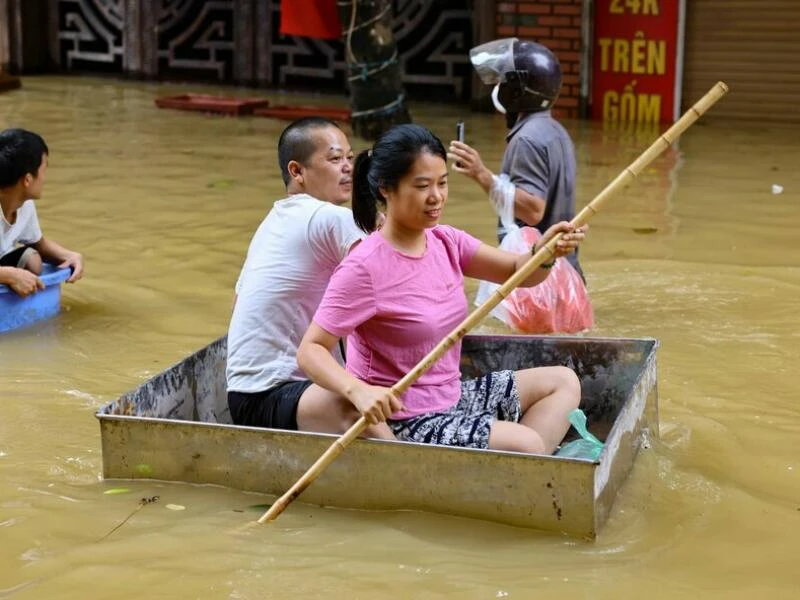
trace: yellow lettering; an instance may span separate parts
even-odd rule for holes
[[[603,121],[617,123],[622,127],[631,128],[635,125],[659,123],[661,112],[661,96],[657,94],[636,94],[634,88],[636,80],[630,84],[626,85],[622,94],[612,90],[608,90],[603,94],[602,111]]]
[[[656,94],[640,94],[638,97],[638,116],[637,121],[641,123],[656,123],[660,121],[661,105],[661,96]]]
[[[612,42],[612,38],[598,38],[598,44],[600,48],[601,64],[601,71],[605,72],[609,70],[609,53],[611,46]]]
[[[603,119],[606,121],[611,121],[616,122],[619,118],[618,106],[619,96],[616,91],[610,90],[603,95]]]
[[[633,122],[636,118],[636,97],[633,89],[633,85],[626,85],[623,93],[620,98],[619,105],[619,117],[621,122]]]
[[[658,16],[660,13],[659,0],[611,0],[609,7],[609,13],[618,15],[625,14],[626,11],[636,15],[640,14]]]
[[[625,73],[629,72],[629,44],[628,40],[620,39],[615,39],[613,42],[613,72],[617,73],[620,72]]]
[[[644,74],[646,71],[646,50],[647,44],[643,32],[637,31],[635,35],[637,37],[631,43],[631,72],[635,74]]]
[[[647,73],[663,75],[666,70],[666,42],[663,40],[648,40],[647,55]]]
[[[625,4],[630,10],[634,14],[638,14],[641,6],[640,0],[625,0]]]
[[[659,15],[659,7],[658,0],[644,0],[643,5],[643,14],[656,16]]]
[[[603,38],[599,38],[597,42],[600,54],[600,70],[604,72],[625,73],[656,75],[663,75],[666,71],[667,48],[665,40],[645,40],[643,32],[637,31],[634,40]]]

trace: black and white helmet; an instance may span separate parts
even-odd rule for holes
[[[551,109],[561,89],[562,75],[560,64],[554,53],[544,46],[534,42],[522,41],[517,38],[504,38],[483,44],[470,50],[470,59],[480,79],[486,84],[495,86],[491,96],[496,108],[502,113],[521,113],[536,112]]]

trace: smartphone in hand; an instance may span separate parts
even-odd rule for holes
[[[465,138],[465,125],[463,120],[459,120],[456,125],[456,140],[463,143]],[[461,167],[463,165],[459,162],[455,162],[457,167]]]

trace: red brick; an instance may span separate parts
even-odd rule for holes
[[[536,38],[543,37],[549,37],[551,34],[551,29],[548,27],[532,27],[522,26],[518,28],[518,32],[520,36],[532,37]]]
[[[575,73],[580,73],[580,63],[574,63],[572,66],[572,72]]]
[[[549,4],[537,3],[531,4],[522,4],[522,3],[518,5],[518,12],[526,14],[541,14],[543,15],[551,13],[552,8]]]
[[[568,26],[571,24],[570,17],[562,16],[563,17],[547,16],[542,16],[537,20],[541,26],[558,26],[556,27]]]
[[[557,15],[581,15],[582,11],[582,7],[577,5],[557,5],[553,7],[553,12]]]
[[[573,74],[564,74],[562,78],[562,84],[579,84],[580,80],[580,76]]]
[[[554,37],[559,37],[571,39],[576,39],[580,38],[580,30],[576,28],[556,28],[553,32]]]
[[[515,36],[517,32],[515,27],[511,26],[502,25],[497,27],[496,31],[498,36],[502,37],[506,37]]]
[[[510,2],[502,2],[497,5],[497,9],[496,9],[498,13],[512,13],[516,12],[517,8],[517,4]]]
[[[551,50],[568,50],[572,49],[572,41],[568,40],[561,39],[547,38],[541,38],[537,40],[537,41]]]
[[[581,58],[580,52],[568,51],[558,51],[557,55],[559,59],[562,63],[569,63],[574,62],[579,63]]]
[[[581,40],[579,39],[574,39],[569,42],[569,46],[570,45],[572,50],[580,50],[581,48]]]
[[[571,17],[572,25],[576,27],[581,27],[582,23],[582,17],[578,16],[574,17]]]

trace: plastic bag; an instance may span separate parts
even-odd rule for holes
[[[581,436],[581,438],[568,443],[558,449],[555,454],[555,456],[585,459],[597,461],[605,445],[601,441],[588,431],[586,424],[586,417],[582,410],[578,409],[574,409],[568,416],[569,421]]]
[[[490,313],[517,331],[525,333],[574,333],[590,329],[593,325],[593,311],[588,292],[580,275],[566,259],[558,259],[550,274],[545,281],[531,288],[516,288]],[[539,231],[530,227],[517,227],[513,217],[514,187],[506,174],[496,177],[490,195],[490,199],[501,220],[502,226],[507,233],[499,247],[504,250],[516,253],[529,252],[534,243],[542,237]],[[475,302],[477,306],[481,304],[500,286],[487,282],[480,282]]]

